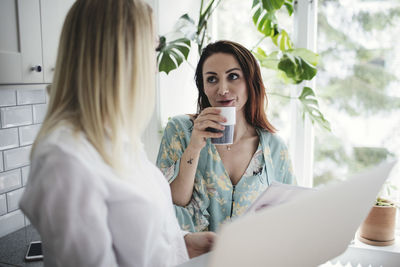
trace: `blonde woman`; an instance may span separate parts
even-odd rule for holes
[[[46,266],[141,266],[172,266],[187,260],[188,256],[196,256],[208,251],[214,238],[214,233],[186,234],[182,233],[175,217],[169,187],[159,170],[147,160],[139,139],[152,113],[154,94],[153,76],[155,68],[154,37],[151,7],[139,0],[77,0],[67,15],[61,36],[54,82],[50,90],[50,101],[46,118],[34,144],[31,156],[31,174],[19,206],[41,234],[44,251],[44,262]]]

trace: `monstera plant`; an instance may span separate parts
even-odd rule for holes
[[[290,17],[293,13],[293,0],[253,0],[251,14],[254,25],[261,34],[260,41],[256,44],[255,48],[251,50],[259,62],[261,67],[274,70],[279,78],[284,82],[288,84],[299,84],[306,80],[311,80],[317,73],[317,66],[319,58],[318,54],[303,48],[295,48],[288,34],[279,24],[275,13],[284,8],[285,8]],[[159,71],[167,74],[171,71],[178,68],[182,62],[187,60],[188,56],[193,44],[197,45],[197,53],[200,54],[202,49],[210,40],[207,29],[209,19],[222,0],[210,0],[206,2],[201,0],[198,21],[196,22],[187,14],[182,15],[176,23],[172,32],[167,36],[160,36],[160,43],[157,49],[158,52],[157,59]],[[317,123],[324,128],[330,131],[330,125],[322,113],[319,108],[318,100],[313,89],[309,87],[303,87],[301,94],[297,98],[302,105],[303,117],[307,114],[313,123]],[[270,38],[276,47],[276,50],[268,53],[258,46],[265,38]]]

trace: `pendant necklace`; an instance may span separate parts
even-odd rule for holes
[[[227,150],[230,151],[231,150],[231,146],[234,144],[229,144],[231,145],[226,145]],[[246,130],[244,135],[243,135],[241,139],[242,139],[245,134],[247,134],[248,130],[248,128],[246,125]]]

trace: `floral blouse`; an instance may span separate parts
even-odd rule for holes
[[[246,210],[267,187],[273,181],[290,184],[295,183],[291,164],[286,145],[278,136],[262,129],[256,129],[259,136],[259,145],[244,174],[236,185],[233,185],[218,153],[214,144],[212,144],[208,138],[206,146],[201,151],[196,173],[192,197],[188,205],[184,207],[175,205],[175,212],[182,229],[193,232],[200,231],[216,231],[221,224],[243,214]],[[180,165],[180,159],[190,141],[193,125],[188,115],[181,115],[173,118],[169,121],[165,129],[156,163],[170,183],[178,176]]]

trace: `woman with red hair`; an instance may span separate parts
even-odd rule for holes
[[[286,145],[275,133],[275,129],[268,120],[265,110],[266,95],[258,63],[249,50],[237,43],[229,41],[218,41],[207,46],[203,51],[196,69],[195,79],[198,90],[198,112],[194,115],[183,115],[172,118],[166,126],[157,161],[157,165],[169,181],[177,217],[182,229],[190,231],[216,231],[220,224],[242,214],[269,185],[273,181],[290,184],[295,182]],[[229,145],[214,145],[210,138],[220,138],[225,127],[221,124],[227,121],[220,113],[219,107],[236,107],[236,123],[234,127],[233,143]]]

